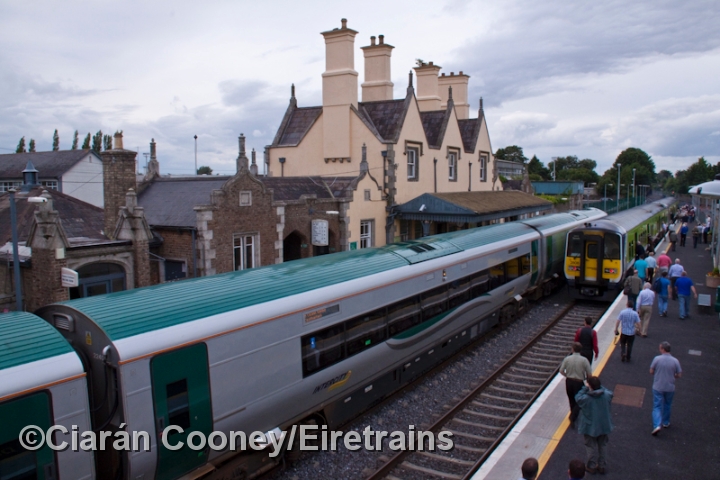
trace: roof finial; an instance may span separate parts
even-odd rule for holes
[[[449,86],[448,91],[448,100],[452,100],[453,99],[452,94],[452,86]]]
[[[479,109],[482,113],[484,109],[483,108],[483,99],[484,98],[480,97],[479,104]]]
[[[295,98],[295,88],[294,84],[295,83],[291,84],[291,98]]]
[[[368,170],[367,157],[367,150],[366,145],[364,142],[362,146],[362,151],[360,167],[360,172],[367,172]]]
[[[413,83],[413,72],[411,69],[409,72],[409,79],[408,83],[407,92],[409,94],[413,92],[414,92]]]

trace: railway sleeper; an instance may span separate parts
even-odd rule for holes
[[[514,395],[523,396],[530,396],[534,395],[534,392],[528,392],[512,389],[508,389],[500,387],[493,385],[492,385],[488,388],[495,391],[502,392]]]
[[[458,443],[454,443],[454,449],[456,449],[460,451],[464,451],[469,453],[478,454],[483,454],[488,451],[487,450],[486,448],[481,448],[469,447]]]
[[[445,456],[440,454],[422,451],[416,453],[420,454],[419,455],[435,460],[451,463],[458,465],[465,466],[473,466],[476,462]]]
[[[534,376],[530,376],[514,373],[509,371],[502,374],[503,377],[507,376],[508,377],[517,379],[524,380],[540,384],[544,382],[544,380],[539,378],[535,375]],[[536,373],[538,372],[533,372]]]
[[[519,404],[526,404],[528,400],[515,399],[509,398],[493,395],[483,392],[480,396],[484,398],[501,401]]]
[[[555,361],[551,362],[546,360],[538,359],[535,361],[543,363],[547,365],[538,365],[535,363],[531,363],[528,361],[519,360],[515,363],[516,365],[527,366],[538,368],[546,370],[549,366],[551,370],[558,367],[558,362]],[[536,359],[531,359],[534,360]]]
[[[501,421],[510,421],[514,419],[514,416],[504,416],[496,415],[480,412],[475,411],[470,409],[464,409],[463,412],[472,415],[493,419]]]
[[[470,426],[481,429],[495,431],[500,432],[504,431],[507,427],[499,427],[485,424],[481,424],[460,419],[456,418],[452,418],[451,422],[461,423],[459,424]]]
[[[539,350],[533,348],[531,351],[531,355],[534,357],[546,358],[549,361],[554,361],[558,359],[559,358],[563,358],[566,356],[563,351],[563,354],[559,354],[556,350],[554,353],[541,353],[544,351],[537,351]]]
[[[488,404],[479,402],[480,401],[473,400],[470,404],[481,407],[495,409],[495,410],[504,411],[512,413],[519,413],[523,410],[519,408],[508,407],[497,405]]]
[[[453,479],[462,479],[463,475],[452,474],[421,466],[413,464],[407,461],[403,461],[399,467],[415,471],[420,472],[439,477],[452,480]]]
[[[486,437],[478,435],[460,431],[453,429],[444,429],[451,433],[455,436],[462,437],[482,442],[491,443],[496,441],[496,438]]]
[[[528,384],[516,381],[512,381],[501,379],[503,378],[499,378],[494,381],[497,383],[511,386],[516,387],[530,388],[537,389],[539,382],[538,383],[538,384]]]

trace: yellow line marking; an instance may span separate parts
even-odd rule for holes
[[[554,451],[570,425],[569,417],[566,417],[558,427],[550,439],[546,447],[538,459],[539,465],[538,476],[547,464]],[[614,342],[611,342],[600,361],[595,363],[593,370],[593,376],[599,376],[611,357],[614,351],[616,346]]]

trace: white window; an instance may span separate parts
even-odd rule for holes
[[[249,269],[258,266],[256,261],[257,249],[257,235],[249,234],[236,234],[233,236],[234,244],[233,248],[234,264],[234,270],[240,270]]]
[[[418,149],[414,148],[407,148],[406,152],[407,158],[407,176],[408,180],[418,180]]]
[[[450,180],[453,181],[457,180],[457,156],[456,152],[449,152],[448,155],[449,177]]]
[[[0,182],[0,192],[5,192],[12,188],[18,189],[22,184],[22,182],[18,181],[2,181],[4,182]]]
[[[485,154],[481,154],[480,157],[480,181],[483,182],[487,181],[487,168],[488,156]]]
[[[374,220],[362,220],[360,226],[360,248],[371,248],[374,244],[373,238],[374,224]]]
[[[367,189],[365,190],[364,191],[364,200],[367,201],[371,201],[371,190]]]
[[[248,191],[241,191],[239,194],[239,205],[242,206],[251,206],[252,204],[252,192]]]
[[[48,189],[57,190],[58,190],[58,182],[56,181],[42,181],[41,184],[44,187]]]

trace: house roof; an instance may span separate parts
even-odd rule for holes
[[[552,203],[541,198],[518,191],[484,191],[475,192],[427,193],[413,199],[398,207],[401,214],[401,218],[409,220],[430,220],[443,222],[474,223],[529,213],[552,208]]]
[[[145,218],[150,226],[179,227],[194,228],[197,224],[197,218],[193,207],[200,205],[208,205],[212,203],[211,195],[213,190],[220,190],[232,177],[226,176],[214,177],[179,177],[173,178],[159,177],[138,195],[138,205],[144,208]],[[313,195],[319,199],[343,198],[350,195],[348,187],[355,177],[255,177],[269,189],[273,190],[273,201],[288,201],[299,200],[304,195]]]
[[[407,103],[404,98],[399,100],[391,100],[367,102],[362,102],[358,104],[358,114],[373,126],[381,138],[385,141],[396,141],[399,136],[407,110]]]
[[[211,205],[211,195],[213,190],[221,189],[230,176],[199,177],[158,177],[144,190],[138,195],[138,205],[144,208],[145,218],[150,226],[185,227],[195,227],[197,223],[196,214],[192,208],[198,205]]]
[[[322,112],[322,106],[297,108],[291,105],[288,110],[279,131],[273,143],[273,146],[296,146],[300,143]]]
[[[423,127],[427,140],[429,146],[438,148],[441,146],[444,134],[445,127],[447,123],[446,118],[447,114],[447,110],[440,110],[436,111],[428,111],[420,112]]]
[[[89,154],[95,155],[100,162],[100,157],[91,150],[65,150],[58,151],[6,154],[0,155],[0,178],[15,179],[21,179],[23,171],[30,160],[38,171],[40,178],[59,178],[72,167]]]
[[[474,119],[464,119],[458,120],[459,127],[464,149],[467,152],[474,152],[476,147],[482,121],[482,116]]]
[[[104,228],[104,211],[100,208],[60,192],[53,190],[49,192],[53,202],[53,209],[58,212],[60,223],[71,246],[80,246],[90,244],[111,242],[103,232]],[[17,193],[15,202],[19,243],[27,241],[34,219],[34,213],[37,205],[27,201],[26,197],[36,197],[42,195],[43,187],[36,187],[27,192]],[[0,196],[0,245],[12,241],[9,193],[5,193]]]

